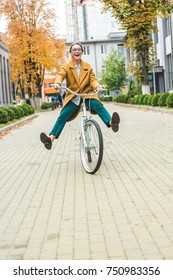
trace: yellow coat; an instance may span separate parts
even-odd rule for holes
[[[82,60],[81,61],[80,75],[79,78],[73,61],[71,58],[71,60],[63,65],[60,70],[56,78],[55,83],[62,85],[63,80],[66,79],[66,86],[73,91],[79,93],[88,93],[88,94],[92,93],[94,89],[95,89],[100,85],[96,77],[90,64]],[[75,95],[71,93],[67,91],[66,90],[66,95],[64,100],[63,107],[64,108],[68,103],[74,96]],[[96,96],[92,96],[92,100],[93,99],[95,99],[99,101],[98,95],[94,95]],[[72,119],[76,117],[79,112],[78,110],[77,114],[74,115]],[[90,96],[89,96],[85,98],[91,98]]]

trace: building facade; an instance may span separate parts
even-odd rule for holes
[[[68,46],[70,42],[77,41],[81,41],[84,46],[84,54],[83,58],[91,63],[96,73],[97,77],[99,77],[99,72],[103,70],[102,67],[103,61],[112,46],[116,49],[121,49],[126,59],[127,67],[130,60],[130,52],[124,48],[124,41],[125,33],[121,28],[121,27],[111,15],[109,12],[103,13],[103,6],[96,0],[65,0],[66,22],[67,36],[66,40]],[[153,41],[155,46],[156,60],[156,64],[153,69],[149,74],[151,93],[172,92],[173,90],[173,14],[166,19],[160,18],[157,19],[158,32],[153,35]]]
[[[154,68],[153,66],[153,85],[155,93],[160,92],[173,92],[173,12],[170,17],[164,18],[158,18],[157,21],[158,32],[154,34],[153,35],[153,40],[155,45],[156,59],[156,64]]]
[[[120,25],[116,21],[114,17],[112,17],[110,12],[103,12],[103,6],[100,2],[91,0],[84,1],[74,0],[65,0],[66,21],[67,37],[68,42],[78,41],[97,40],[104,40],[108,39],[108,34],[112,32],[116,32],[120,30],[122,31]]]
[[[100,76],[100,72],[104,71],[103,64],[104,59],[105,59],[110,52],[112,48],[113,48],[123,55],[126,56],[128,51],[124,48],[124,44],[123,39],[126,33],[122,32],[117,32],[119,33],[114,33],[114,34],[113,38],[105,40],[97,40],[79,41],[82,43],[84,51],[83,53],[83,57],[82,57],[84,60],[92,65],[93,69],[99,79]],[[71,42],[67,42],[66,45],[70,47]],[[69,52],[68,54],[68,58],[70,56]]]
[[[1,38],[0,40],[0,106],[6,106],[11,104],[12,102],[12,98],[11,83],[10,74],[9,57],[8,48],[3,44]]]
[[[54,86],[53,85],[55,81],[56,77],[55,75],[47,74],[45,74],[44,77],[42,88],[42,100],[43,102],[47,102],[50,98],[51,101],[51,97],[58,95],[60,92],[60,90],[56,90]]]
[[[114,48],[126,57],[127,55],[127,51],[124,47],[124,38],[126,34],[121,28],[114,18],[109,12],[103,13],[103,5],[96,0],[87,0],[83,1],[75,0],[65,0],[66,22],[67,37],[66,38],[66,45],[69,46],[72,42],[76,41],[80,41],[84,48],[83,59],[91,64],[96,75],[99,80],[100,74],[104,70],[103,65],[104,60],[111,50],[111,48]],[[69,54],[67,51],[67,57]]]

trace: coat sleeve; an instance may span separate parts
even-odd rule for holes
[[[66,65],[63,65],[60,70],[55,80],[55,83],[62,85],[63,80],[66,78],[67,72]]]

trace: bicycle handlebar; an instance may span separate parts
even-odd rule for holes
[[[97,93],[101,91],[108,90],[103,88],[99,88],[95,90],[94,91],[94,92],[90,94],[86,93],[77,93],[73,91],[67,87],[61,87],[62,89],[66,89],[67,90],[73,94],[77,96],[84,96],[82,97],[89,96],[93,96],[97,94],[99,94]],[[55,85],[57,84],[52,84]]]

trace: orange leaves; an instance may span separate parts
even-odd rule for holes
[[[24,89],[31,90],[33,95],[38,92],[37,88],[41,86],[43,78],[44,69],[50,70],[59,67],[59,60],[64,57],[65,44],[55,38],[53,31],[53,23],[56,16],[54,13],[43,0],[32,1],[28,0],[3,0],[0,4],[0,9],[5,15],[8,21],[7,31],[4,37],[5,42],[9,48],[12,81],[15,83],[19,82],[23,85]]]

